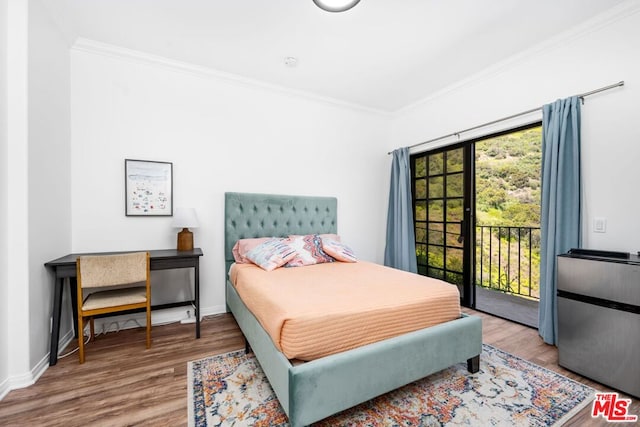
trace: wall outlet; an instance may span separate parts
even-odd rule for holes
[[[593,231],[599,233],[605,233],[606,231],[606,219],[601,217],[595,217],[593,221]]]

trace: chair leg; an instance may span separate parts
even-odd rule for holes
[[[95,337],[95,336],[94,317],[90,317],[90,341],[94,341]]]
[[[84,349],[84,337],[83,332],[84,326],[84,322],[83,318],[81,314],[79,314],[78,317],[78,330],[77,328],[78,333],[79,363],[83,364],[85,360]]]
[[[147,311],[146,312],[147,316],[146,323],[146,348],[149,349],[151,345],[151,312],[150,307],[147,307]]]

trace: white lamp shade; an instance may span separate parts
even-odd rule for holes
[[[174,214],[172,223],[172,227],[181,228],[197,228],[199,225],[197,215],[194,208],[176,208],[176,212]]]

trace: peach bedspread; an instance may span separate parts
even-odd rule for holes
[[[312,360],[461,317],[459,288],[446,282],[366,262],[360,261],[356,263],[335,262],[295,268],[281,268],[268,272],[252,264],[233,264],[229,276],[243,302],[255,316],[272,339],[277,348],[289,359]]]

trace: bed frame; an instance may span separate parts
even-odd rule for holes
[[[466,360],[468,370],[473,373],[479,370],[479,356],[482,350],[482,334],[481,321],[478,317],[465,315],[455,320],[312,361],[293,365],[274,345],[270,337],[239,297],[231,283],[226,279],[226,307],[232,313],[267,377],[292,427],[304,426]],[[239,238],[286,236],[290,234],[337,233],[337,199],[330,197],[311,197],[242,193],[225,193],[225,273],[233,262],[232,247]]]

